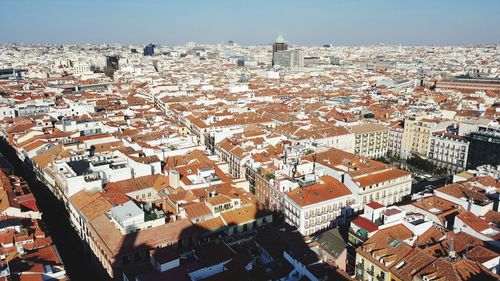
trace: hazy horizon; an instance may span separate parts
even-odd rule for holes
[[[280,31],[290,44],[301,46],[317,46],[330,43],[336,46],[365,46],[378,44],[411,46],[476,45],[500,44],[500,16],[500,1],[490,0],[469,1],[465,2],[448,0],[438,1],[397,1],[393,0],[371,1],[362,0],[316,1],[220,1],[151,1],[145,2],[112,0],[100,2],[96,0],[78,1],[50,0],[46,1],[26,0],[0,0],[0,43],[49,44],[101,44],[144,45],[150,43],[169,46],[177,46],[192,41],[202,44],[216,44],[230,40],[242,45],[265,45],[271,43]]]

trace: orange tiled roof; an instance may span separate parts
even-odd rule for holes
[[[184,209],[188,217],[193,220],[193,219],[204,216],[210,215],[211,213],[210,209],[208,208],[204,202],[197,202],[199,203],[194,203],[190,205],[184,207]]]
[[[352,193],[343,183],[330,176],[324,176],[320,178],[324,183],[318,183],[307,187],[301,188],[297,188],[287,193],[287,196],[301,206],[306,206],[329,200],[349,195]]]
[[[158,191],[165,189],[169,186],[168,181],[168,177],[161,174],[156,174],[134,178],[115,182],[108,183],[106,186],[106,190],[112,192],[123,193],[127,193],[147,188],[153,188]]]
[[[233,210],[221,213],[221,216],[225,222],[228,226],[232,226],[250,222],[260,217],[266,216],[270,214],[269,212],[261,209],[256,205],[249,205],[251,206],[246,206]]]

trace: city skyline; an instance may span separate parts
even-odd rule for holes
[[[0,276],[6,280],[109,281],[187,280],[296,281],[394,281],[500,281],[500,33],[500,0],[457,1],[335,0],[244,1],[32,0],[0,0],[0,269]]]
[[[166,45],[179,45],[191,41],[207,44],[214,44],[231,40],[243,45],[255,45],[270,44],[281,31],[289,43],[296,45],[319,45],[332,43],[336,45],[371,45],[381,43],[392,45],[460,45],[499,44],[500,32],[496,27],[500,25],[500,20],[495,14],[500,8],[500,2],[487,0],[458,3],[451,1],[421,1],[414,3],[391,1],[315,1],[311,3],[296,1],[275,1],[268,3],[258,0],[250,3],[215,1],[197,3],[193,1],[171,2],[165,3],[153,1],[146,4],[135,1],[109,1],[102,3],[95,1],[64,1],[54,0],[42,2],[28,0],[24,1],[1,1],[4,8],[0,12],[0,43],[51,44],[117,43],[122,44],[146,44],[150,42]]]

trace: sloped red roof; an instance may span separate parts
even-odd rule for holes
[[[371,207],[373,209],[377,209],[382,208],[385,206],[377,202],[373,201],[365,205]]]
[[[378,226],[376,224],[369,220],[363,217],[359,216],[351,222],[351,223],[356,225],[361,228],[369,232],[370,233],[378,230]]]

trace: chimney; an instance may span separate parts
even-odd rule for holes
[[[171,170],[170,172],[169,170],[169,185],[174,188],[177,189],[180,185],[180,177],[179,173],[175,170]]]
[[[450,259],[454,259],[456,258],[456,254],[454,248],[454,238],[452,237],[450,237],[450,244],[449,251],[448,255]]]

